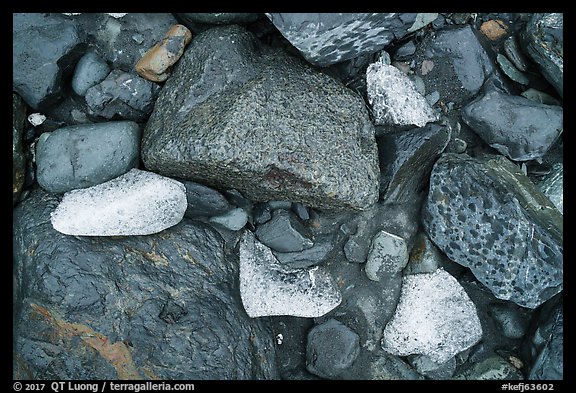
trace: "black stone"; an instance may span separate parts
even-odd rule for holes
[[[23,137],[26,114],[26,106],[24,102],[17,94],[13,93],[12,109],[13,125],[13,154],[12,158],[13,180],[13,205],[15,205],[23,188],[26,176],[26,158],[23,145],[24,142]]]
[[[217,215],[223,214],[232,209],[233,207],[221,193],[211,188],[198,183],[178,179],[186,187],[186,195],[188,206],[184,216],[191,218],[218,216]]]

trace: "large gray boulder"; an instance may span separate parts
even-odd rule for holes
[[[471,269],[478,280],[488,287],[497,298],[512,301],[524,307],[535,308],[562,290],[563,280],[563,217],[552,203],[514,164],[500,156],[483,156],[475,158],[445,152],[435,164],[431,175],[429,194],[424,206],[422,216],[424,228],[431,240],[452,260]]]
[[[321,66],[326,66],[357,57],[363,54],[375,52],[383,48],[394,40],[401,38],[407,34],[420,28],[431,22],[436,18],[438,14],[426,13],[283,13],[266,13],[269,19],[291,44],[297,48],[310,63]]]
[[[225,252],[224,243],[219,234],[205,224],[186,219],[176,226],[156,235],[112,238],[67,236],[53,230],[48,216],[58,202],[57,198],[37,189],[14,210],[14,268],[16,279],[13,362],[15,379],[99,380],[134,379],[277,379],[272,331],[266,319],[250,319],[242,309],[238,288],[238,258]]]
[[[254,201],[283,200],[300,202],[307,206],[325,209],[364,209],[376,202],[378,195],[379,168],[373,128],[362,99],[331,78],[315,71],[303,62],[288,55],[259,45],[252,35],[240,27],[234,25],[210,29],[196,36],[179,62],[161,92],[144,132],[141,153],[146,168],[163,175],[198,181],[222,188],[235,188]]]

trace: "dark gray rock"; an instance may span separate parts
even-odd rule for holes
[[[115,69],[100,83],[88,89],[85,96],[86,102],[92,114],[98,115],[108,119],[117,118],[139,122],[144,121],[152,111],[156,99],[159,93],[160,87],[159,85],[144,79],[135,74],[127,73]]]
[[[26,176],[26,159],[23,144],[24,140],[23,138],[26,115],[26,106],[23,100],[17,94],[13,93],[12,109],[13,125],[13,158],[12,162],[13,176],[13,205],[15,205],[23,188]]]
[[[537,65],[544,76],[562,97],[563,95],[563,13],[534,13],[521,35],[521,44],[526,53],[532,58]]]
[[[412,274],[431,273],[435,272],[441,265],[442,261],[442,256],[437,248],[428,238],[424,233],[420,233],[415,236],[414,243],[409,255],[409,261],[403,271],[404,275]]]
[[[145,129],[142,144],[142,158],[147,169],[169,176],[202,181],[209,185],[236,189],[254,201],[282,200],[302,203],[311,207],[330,209],[365,209],[376,201],[379,174],[373,128],[362,100],[331,78],[315,71],[304,63],[281,52],[259,45],[251,34],[238,25],[210,29],[196,36],[175,68],[171,78],[166,82]]]
[[[212,223],[233,231],[238,231],[244,227],[248,221],[248,216],[245,210],[241,208],[232,209],[225,213],[220,215],[211,217],[209,221]]]
[[[177,179],[185,186],[188,205],[185,216],[190,218],[209,217],[223,214],[232,209],[233,207],[221,193],[211,188],[201,184],[190,181]]]
[[[309,212],[307,207],[300,203],[291,203],[291,208],[292,210],[301,220],[306,221],[310,218]]]
[[[479,41],[478,34],[470,25],[459,27],[449,27],[436,32],[435,36],[428,35],[421,44],[415,57],[417,74],[422,76],[426,87],[426,91],[439,91],[441,98],[448,99],[459,105],[466,102],[478,93],[488,76],[494,72],[494,66],[487,53]],[[422,62],[431,62],[432,68],[422,67]]]
[[[74,125],[91,123],[96,122],[101,122],[103,118],[91,114],[85,101],[84,97],[82,97],[70,94],[58,103],[46,110],[47,119],[41,126],[37,128],[37,132],[49,132],[68,125]]]
[[[276,355],[278,371],[281,379],[286,380],[302,380],[319,379],[319,377],[309,373],[306,368],[306,344],[308,332],[314,325],[313,319],[309,318],[299,318],[279,316],[271,319],[273,328],[276,347]]]
[[[475,364],[470,368],[465,371],[461,372],[454,376],[454,379],[459,380],[524,380],[522,373],[511,364],[499,356],[495,356]]]
[[[563,213],[563,195],[564,191],[563,184],[563,163],[557,163],[552,166],[551,172],[544,177],[544,178],[538,185],[541,191],[545,194],[561,213]]]
[[[257,224],[262,224],[268,221],[272,218],[272,215],[271,210],[267,203],[258,203],[260,204],[256,204],[253,210],[253,215],[254,223]]]
[[[76,21],[86,37],[86,41],[110,64],[113,69],[118,69],[128,72],[134,72],[135,66],[139,59],[153,46],[162,40],[164,35],[177,21],[171,13],[129,13],[118,19],[104,13],[84,13],[82,14],[68,17],[69,20]]]
[[[528,64],[526,59],[520,48],[516,35],[512,35],[506,39],[503,46],[504,52],[508,58],[518,70],[523,72],[528,70]]]
[[[530,339],[526,344],[530,352],[532,361],[530,367],[528,379],[533,380],[562,380],[564,367],[563,344],[563,305],[561,301],[553,301],[545,305],[542,310],[536,321],[536,327],[531,333]]]
[[[418,373],[430,379],[437,380],[450,380],[454,373],[456,368],[456,361],[455,357],[450,358],[449,360],[443,363],[439,363],[435,362],[425,355],[410,355],[408,358],[409,363],[415,368]]]
[[[57,193],[62,193],[75,189],[88,187],[105,182],[123,174],[139,165],[139,144],[141,132],[139,127],[136,123],[125,121],[123,122],[111,122],[64,127],[50,133],[44,133],[39,139],[36,147],[37,179],[41,187],[50,192]]]
[[[520,339],[525,335],[528,329],[530,321],[530,315],[525,310],[520,307],[508,302],[505,304],[491,304],[488,311],[489,315],[493,318],[500,330],[504,336],[513,339]]]
[[[411,40],[399,47],[394,54],[394,58],[398,60],[404,60],[409,57],[413,55],[416,51],[416,47],[415,43]]]
[[[20,309],[15,320],[15,345],[13,354],[14,378],[49,379],[194,379],[277,379],[272,331],[266,320],[249,318],[243,311],[238,293],[238,257],[225,253],[222,240],[216,232],[204,224],[185,219],[179,225],[155,235],[112,238],[65,236],[52,229],[49,216],[58,199],[38,189],[14,210],[14,264],[20,291],[14,306]]]
[[[294,268],[304,268],[320,264],[326,260],[335,247],[333,235],[322,235],[314,238],[314,244],[312,247],[296,252],[281,252],[273,251],[274,255],[278,260],[281,263]]]
[[[497,54],[497,62],[504,74],[514,81],[520,84],[525,85],[529,85],[530,81],[526,75],[518,70],[512,62],[505,56],[501,54]]]
[[[563,131],[563,107],[535,103],[523,97],[510,95],[495,89],[490,89],[465,107],[462,112],[462,119],[489,145],[513,160],[524,161],[541,158],[550,148]]]
[[[265,14],[290,43],[297,48],[310,63],[321,66],[325,66],[353,58],[363,54],[375,52],[383,48],[395,39],[399,39],[410,32],[422,27],[432,14],[400,13],[347,13],[343,14],[329,13],[269,13]],[[438,14],[434,14],[432,21]]]
[[[516,166],[501,156],[486,156],[475,158],[445,152],[435,164],[431,175],[429,194],[423,209],[422,217],[424,228],[430,239],[452,260],[471,269],[477,279],[489,288],[497,298],[513,301],[523,307],[534,308],[561,291],[563,278],[563,219],[561,214],[527,177],[522,174]]]
[[[451,133],[449,127],[429,124],[424,127],[400,132],[385,134],[377,138],[381,174],[380,187],[381,199],[386,203],[403,203],[417,198],[426,187],[432,166],[450,141]]]
[[[98,84],[106,78],[110,72],[110,68],[107,64],[98,54],[93,51],[89,51],[79,60],[76,66],[72,80],[72,88],[77,95],[84,96],[89,88]]]
[[[176,15],[184,25],[194,30],[196,23],[221,25],[222,24],[247,24],[256,21],[261,15],[257,13],[177,13]]]
[[[306,355],[308,359],[306,363],[308,371],[321,377],[326,378],[335,378],[346,369],[351,366],[359,354],[360,350],[359,343],[359,337],[355,332],[345,325],[335,319],[331,319],[311,329],[308,335]]]
[[[76,62],[83,53],[85,46],[75,23],[57,15],[34,13],[17,14],[13,13],[13,90],[19,94],[29,106],[36,110],[43,110],[56,102],[62,97],[63,79],[67,74],[71,73]]]
[[[277,210],[273,212],[272,219],[263,224],[259,225],[256,232],[257,237],[261,242],[275,251],[282,252],[295,252],[304,250],[312,247],[314,243],[309,232],[293,213],[285,210]]]

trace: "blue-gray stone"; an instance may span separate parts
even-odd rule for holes
[[[549,199],[513,164],[502,156],[483,156],[474,158],[461,154],[445,153],[437,160],[431,175],[428,199],[424,204],[422,218],[424,228],[430,239],[452,260],[470,269],[477,279],[489,288],[497,298],[512,301],[524,307],[535,308],[562,290],[563,280],[563,217]]]
[[[511,61],[518,70],[523,72],[527,70],[528,68],[527,60],[521,50],[515,35],[512,35],[506,39],[503,46],[504,52],[509,60]]]
[[[534,13],[521,35],[521,44],[525,51],[537,65],[544,76],[562,97],[563,95],[563,13]]]
[[[543,307],[537,321],[536,329],[532,333],[528,344],[532,361],[529,372],[528,379],[533,380],[562,380],[564,367],[563,360],[564,349],[563,342],[563,303],[552,301]]]
[[[24,139],[24,127],[26,116],[26,106],[22,99],[17,94],[13,93],[13,105],[12,109],[13,127],[13,190],[13,205],[17,202],[25,182],[26,172],[26,159],[23,145]]]
[[[85,47],[75,21],[65,20],[63,16],[51,14],[29,13],[21,14],[13,13],[13,90],[19,94],[29,106],[36,110],[44,110],[63,97],[63,78],[72,71],[77,60],[82,54]]]
[[[248,216],[245,210],[241,208],[235,208],[221,215],[211,217],[209,221],[212,223],[233,231],[238,231],[244,227],[248,221]]]
[[[334,236],[330,234],[315,237],[313,246],[305,250],[294,252],[283,252],[273,251],[274,256],[277,258],[278,262],[293,268],[305,268],[320,264],[328,257],[335,247],[334,240]]]
[[[512,80],[523,85],[528,85],[530,81],[526,75],[519,71],[511,61],[505,56],[501,54],[497,54],[497,62],[503,72]]]
[[[309,232],[292,212],[281,210],[275,210],[271,219],[265,223],[258,226],[256,233],[258,240],[273,250],[280,252],[295,252],[310,248],[314,245]]]
[[[223,214],[232,209],[233,207],[221,193],[211,188],[201,184],[190,181],[182,180],[178,180],[186,187],[186,195],[188,206],[184,216],[191,218],[206,217],[216,216]]]
[[[37,143],[36,149],[37,179],[41,187],[52,193],[62,193],[75,189],[88,187],[105,182],[121,175],[138,166],[139,162],[139,146],[141,133],[138,125],[134,122],[122,121],[70,126],[59,129],[50,133],[43,133]]]
[[[267,13],[266,15],[276,27],[292,45],[296,47],[310,63],[321,66],[325,66],[353,58],[366,53],[373,53],[383,48],[394,40],[401,38],[410,32],[412,27],[417,28],[422,27],[422,22],[428,14],[404,13]]]
[[[291,204],[292,211],[294,211],[301,220],[305,221],[309,219],[310,215],[307,207],[300,203],[295,202]]]
[[[85,96],[86,101],[91,113],[109,119],[117,118],[139,122],[144,121],[152,111],[156,99],[160,89],[159,85],[144,79],[135,74],[128,73],[115,69],[100,83],[88,89]]]
[[[72,80],[72,88],[77,95],[84,96],[89,88],[95,86],[106,78],[110,72],[110,68],[107,64],[97,53],[90,51],[85,54],[78,62],[76,66]]]
[[[398,60],[403,60],[413,55],[416,51],[416,46],[413,41],[408,41],[408,42],[398,48],[394,54],[394,58]]]
[[[563,107],[536,103],[520,96],[513,96],[492,88],[486,91],[462,110],[462,119],[489,145],[511,159],[517,161],[524,161],[541,158],[551,147],[563,131]]]

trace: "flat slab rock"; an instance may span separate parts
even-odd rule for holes
[[[273,50],[264,46],[241,26],[213,27],[195,37],[176,66],[161,92],[143,134],[141,154],[146,168],[163,175],[197,181],[219,188],[233,188],[254,201],[280,200],[298,202],[310,207],[326,209],[364,209],[377,201],[379,172],[374,130],[362,99],[334,79],[316,71],[303,62],[279,50]]]
[[[341,296],[338,288],[329,273],[320,267],[305,269],[288,269],[277,261],[269,248],[257,241],[251,231],[245,231],[240,242],[240,294],[245,310],[250,317],[291,315],[292,316],[312,318],[324,315],[339,305],[341,301]]]
[[[412,354],[420,354],[428,356],[433,362],[444,363],[458,353],[469,348],[478,342],[482,336],[482,330],[475,306],[457,280],[444,270],[440,269],[430,274],[422,274],[408,275],[403,278],[402,290],[399,302],[395,313],[384,329],[381,348],[395,355],[406,356]]]
[[[51,215],[51,221],[54,229],[67,235],[96,236],[145,235],[156,233],[178,224],[184,216],[187,206],[186,194],[184,185],[174,180],[149,172],[133,169],[125,174],[109,181],[89,188],[70,191],[66,193],[58,206]]]
[[[497,298],[512,301],[523,307],[535,308],[562,290],[563,284],[563,217],[552,203],[514,164],[500,156],[486,156],[475,158],[450,153],[442,155],[433,168],[428,198],[424,205],[422,217],[424,228],[430,239],[452,260],[471,269],[478,280],[488,287]]]

